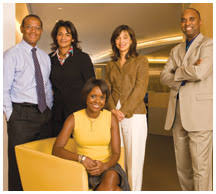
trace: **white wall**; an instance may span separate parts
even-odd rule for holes
[[[13,3],[3,3],[3,45],[3,51],[4,51],[11,47],[15,45],[15,35],[16,31],[15,24],[15,4]],[[7,147],[7,128],[5,119],[4,117],[3,126],[4,126],[3,129],[3,190],[6,191],[8,190],[8,166]]]

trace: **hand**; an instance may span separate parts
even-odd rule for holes
[[[176,70],[177,69],[172,69],[171,68],[170,73],[175,74]]]
[[[124,113],[119,110],[118,111],[118,117],[119,119],[117,120],[122,121],[125,117]]]
[[[87,170],[89,174],[93,176],[97,176],[101,174],[107,169],[105,163],[104,163],[100,161],[97,160],[95,161],[97,165],[96,166],[91,168]]]
[[[201,62],[203,60],[199,59],[198,59],[194,65],[194,66],[198,66]]]
[[[83,161],[82,162],[82,163],[87,170],[87,172],[89,168],[90,169],[96,166],[97,166],[97,165],[96,161],[91,159],[92,158],[86,157],[87,158]]]
[[[175,74],[176,70],[177,70],[178,66],[173,67],[170,71],[170,73]]]
[[[111,112],[115,115],[118,120],[119,121],[123,120],[125,117],[125,116],[120,110],[112,109]]]

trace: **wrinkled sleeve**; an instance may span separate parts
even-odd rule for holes
[[[175,75],[174,71],[175,72],[177,68],[177,66],[174,59],[173,48],[170,53],[170,54],[169,58],[160,75],[160,82],[165,85],[169,86],[168,87],[177,91],[179,90],[181,84],[182,83],[174,80]]]
[[[7,121],[8,121],[12,113],[13,107],[12,109],[11,91],[13,84],[15,73],[16,61],[15,56],[14,56],[10,53],[6,51],[4,54],[3,59],[3,110],[5,114]]]
[[[149,67],[148,60],[144,57],[143,56],[143,60],[139,61],[140,65],[139,63],[136,76],[136,80],[134,88],[130,95],[129,95],[127,100],[125,102],[120,109],[124,114],[125,116],[133,114],[133,113],[135,109],[141,101],[143,101],[148,87],[149,77]]]
[[[213,44],[212,40],[211,40],[204,42],[201,48],[199,58],[197,59],[201,59],[201,63],[197,65],[191,64],[185,64],[178,68],[177,69],[175,73],[174,80],[177,81],[181,81],[185,80],[194,82],[195,81],[199,81],[207,79],[209,75],[211,75],[213,71]]]
[[[110,80],[110,72],[111,74],[110,69],[110,64],[108,63],[105,68],[105,80],[108,86],[110,91],[110,95],[108,99],[108,101],[106,107],[110,110],[117,108],[115,106],[115,105],[112,95],[112,84]]]

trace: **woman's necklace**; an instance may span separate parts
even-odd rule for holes
[[[96,123],[96,119],[93,119],[88,117],[88,118],[90,122],[90,130],[92,133],[94,126],[95,121]]]
[[[60,58],[62,59],[66,58],[67,52],[66,53],[62,54],[64,53],[59,53]]]
[[[89,119],[90,125],[90,131],[92,132],[94,128],[94,124],[99,116],[100,114],[99,112],[99,115],[95,118],[93,118],[89,117],[87,112],[86,110],[86,114],[88,121]]]
[[[66,58],[70,48],[61,48],[63,49],[59,49],[59,56],[63,59],[65,59]]]

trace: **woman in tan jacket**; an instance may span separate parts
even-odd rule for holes
[[[111,42],[113,53],[113,60],[106,65],[106,80],[110,88],[111,92],[108,102],[108,108],[116,116],[119,121],[126,153],[126,169],[128,176],[130,186],[132,191],[137,191],[141,190],[142,184],[142,178],[144,162],[145,148],[147,132],[146,109],[144,99],[147,90],[149,78],[148,62],[145,56],[138,56],[136,49],[137,44],[134,31],[128,25],[119,25],[114,31],[111,38]]]

